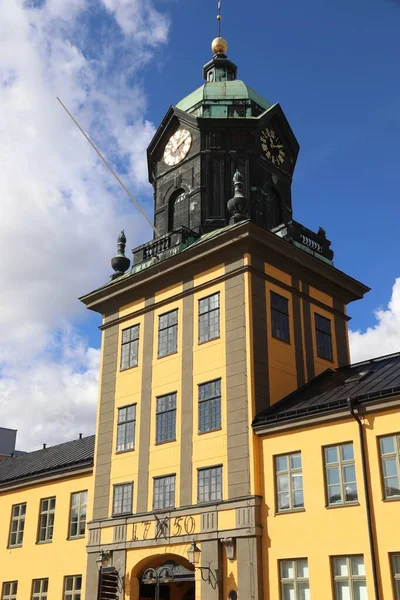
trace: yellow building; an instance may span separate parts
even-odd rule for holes
[[[86,523],[89,516],[88,508],[92,497],[93,475],[94,435],[33,452],[12,457],[0,462],[0,543],[1,547],[0,580],[2,600],[54,598],[64,598],[68,600],[78,600],[85,584],[86,540]]]
[[[21,493],[0,494],[6,516],[30,494],[38,514],[40,500],[56,496],[63,512],[61,534],[68,532],[68,494],[87,488],[89,495],[87,554],[84,558],[83,540],[53,539],[51,576],[33,567],[43,549],[32,530],[23,547],[12,551],[0,580],[7,582],[19,580],[27,591],[33,579],[49,577],[49,591],[28,596],[18,590],[18,598],[61,599],[64,577],[82,576],[82,592],[64,593],[64,600],[119,598],[126,600],[270,600],[400,598],[400,546],[396,540],[396,500],[400,499],[400,424],[396,413],[398,355],[349,367],[347,304],[361,298],[369,289],[333,266],[333,251],[322,227],[315,233],[292,219],[291,183],[299,146],[280,106],[271,104],[237,78],[237,68],[227,57],[224,39],[213,42],[214,57],[204,68],[205,84],[169,110],[148,149],[149,178],[154,188],[154,239],[134,250],[132,268],[125,256],[125,235],[120,233],[111,281],[81,299],[88,308],[102,315],[102,351],[93,476],[80,485],[67,473],[46,492],[39,477]],[[29,572],[18,575],[14,554],[25,551],[30,558]],[[59,559],[67,553],[72,562],[67,566]]]

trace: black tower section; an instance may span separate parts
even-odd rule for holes
[[[243,175],[244,195],[248,199],[244,216],[269,229],[290,221],[292,216],[291,189],[292,176],[299,147],[283,112],[278,104],[272,106],[242,82],[236,79],[237,67],[223,54],[217,54],[203,67],[204,85],[168,111],[148,148],[149,179],[154,188],[155,206],[155,225],[161,236],[182,226],[198,234],[228,225],[230,216],[226,204],[234,194],[233,177],[237,170]],[[163,157],[168,140],[181,128],[190,131],[192,139],[190,150],[181,162],[173,166],[168,166]],[[284,148],[284,160],[275,165],[267,156],[260,137],[265,130],[272,130]]]

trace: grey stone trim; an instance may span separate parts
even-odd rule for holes
[[[169,537],[156,539],[140,540],[136,541],[128,540],[125,542],[101,544],[101,549],[106,550],[126,550],[138,548],[164,547],[170,545],[192,543],[194,534],[186,534],[183,536]],[[255,527],[247,527],[216,531],[195,533],[195,540],[199,542],[217,540],[221,540],[230,537],[237,539],[240,538],[246,538],[250,536],[262,537],[263,533],[263,529],[260,525]],[[99,553],[99,547],[87,547],[87,553]]]
[[[100,542],[100,528],[95,528],[97,529],[89,529],[89,536],[88,545],[93,546],[98,546]]]
[[[211,577],[215,578],[212,585],[207,581],[201,581],[201,596],[202,600],[220,600],[222,595],[221,589],[222,575],[223,577],[221,554],[222,548],[217,539],[210,541],[203,541],[201,544],[201,566],[209,566],[211,570]]]
[[[85,599],[90,600],[97,598],[98,596],[99,572],[96,560],[100,551],[99,547],[95,549],[88,551],[87,559],[85,593]]]
[[[96,445],[96,451],[93,514],[94,519],[104,518],[108,517],[109,507],[110,479],[111,467],[111,460],[113,449],[113,422],[115,406],[115,393],[117,365],[118,345],[118,326],[114,325],[104,332],[103,345],[103,355],[100,392],[99,419],[98,426],[101,433],[98,437]],[[108,315],[105,320],[115,318],[115,315]]]
[[[126,526],[124,525],[118,525],[113,527],[113,542],[116,543],[122,542],[126,541]]]
[[[228,499],[241,497],[250,493],[250,477],[248,411],[246,348],[245,293],[244,273],[239,273],[225,282],[225,319],[226,353],[227,434],[228,458]],[[225,274],[243,267],[243,258],[225,265]],[[237,389],[238,385],[243,393],[238,395]],[[238,420],[238,413],[242,416],[242,420]],[[230,419],[233,414],[234,420]]]
[[[193,390],[193,346],[194,298],[192,292],[190,295],[184,296],[183,301],[182,333],[183,337],[182,350],[182,382],[181,405],[181,433],[180,464],[180,506],[189,506],[192,502],[192,481],[193,421],[193,406],[197,404],[197,398],[194,397]],[[183,291],[193,290],[193,278],[183,283]]]
[[[333,307],[336,312],[334,314],[334,327],[336,343],[338,367],[347,366],[350,362],[348,339],[348,332],[346,319],[340,317],[339,313],[344,313],[345,305],[334,298],[333,301]]]
[[[115,550],[112,554],[112,566],[114,566],[118,572],[120,577],[123,582],[125,581],[126,569],[126,550]],[[119,593],[119,598],[122,600],[125,596],[124,590],[122,585],[122,588]],[[88,598],[87,596],[88,600],[91,600]]]
[[[292,276],[292,285],[293,289],[292,298],[293,313],[292,317],[293,321],[294,336],[295,356],[297,379],[297,386],[299,387],[305,383],[304,357],[303,356],[303,338],[301,312],[301,302],[300,297],[297,292],[299,291],[300,283],[298,279]]]
[[[249,527],[254,527],[256,524],[256,516],[253,507],[242,507],[236,509],[236,528]]]
[[[265,265],[265,261],[256,255],[252,255],[251,288],[252,333],[253,341],[253,369],[255,400],[255,415],[264,410],[270,405],[269,374],[268,345],[267,320],[271,317],[267,315],[266,290],[266,280],[264,276]]]
[[[304,336],[306,356],[306,361],[307,381],[311,379],[315,376],[314,353],[313,349],[312,328],[314,325],[311,319],[311,308],[310,301],[303,299],[302,303],[303,307],[304,332]],[[302,286],[303,292],[309,297],[309,285],[303,281]]]
[[[148,495],[149,481],[148,472],[149,464],[150,442],[151,407],[152,395],[152,371],[153,349],[154,319],[154,310],[146,313],[144,317],[143,338],[143,345],[146,350],[143,354],[142,377],[140,416],[140,437],[139,441],[137,495],[137,512],[146,512],[148,508]],[[148,297],[145,302],[145,306],[149,307],[154,305],[154,297]]]
[[[212,512],[208,512],[202,513],[201,518],[201,532],[205,532],[214,531],[218,529],[218,515],[217,511],[210,511]]]
[[[263,600],[263,575],[262,552],[262,541],[260,537],[248,537],[246,538],[237,538],[236,543],[237,569],[238,575],[238,597],[254,600]]]

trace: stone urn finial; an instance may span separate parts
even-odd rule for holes
[[[117,255],[111,259],[111,265],[115,272],[111,276],[112,281],[124,274],[130,265],[130,260],[125,256],[126,238],[123,229],[118,237],[117,244]]]
[[[237,169],[233,177],[234,191],[234,196],[229,200],[227,205],[230,213],[230,218],[229,225],[247,219],[246,213],[247,200],[244,194],[244,180],[242,174]]]

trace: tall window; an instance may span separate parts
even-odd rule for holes
[[[331,332],[331,321],[328,319],[320,315],[315,313],[315,324],[316,338],[317,352],[318,356],[329,361],[333,361],[332,337]]]
[[[165,442],[175,440],[176,436],[176,393],[172,393],[157,398],[156,413],[156,443]]]
[[[212,431],[221,427],[221,379],[216,380],[199,385],[199,431],[202,432]]]
[[[33,580],[32,585],[32,600],[47,600],[48,584],[48,580],[47,578],[45,579],[37,579]]]
[[[68,576],[64,578],[64,595],[63,600],[81,600],[82,579],[82,575],[77,575],[73,576]]]
[[[80,492],[76,492],[71,494],[71,507],[70,520],[69,537],[71,538],[80,537],[85,535],[86,522],[87,508],[87,499],[88,491],[82,491]]]
[[[218,501],[222,500],[222,469],[221,465],[216,467],[206,468],[198,470],[198,502],[205,502]]]
[[[270,297],[271,299],[271,322],[272,336],[286,342],[290,342],[289,325],[289,320],[288,299],[277,294],[271,291]]]
[[[126,450],[134,449],[136,418],[136,403],[128,406],[118,409],[117,439],[117,452],[128,451]]]
[[[296,559],[294,560],[280,560],[280,567],[281,595],[281,600],[310,600],[309,580],[308,563],[308,559]]]
[[[346,504],[357,502],[358,498],[355,469],[354,452],[352,443],[348,443],[324,448],[327,496],[327,501],[328,505]]]
[[[128,514],[132,513],[133,484],[131,483],[122,484],[114,485],[113,496],[113,515],[122,514]]]
[[[392,565],[392,572],[394,580],[394,586],[396,598],[396,600],[400,600],[400,554],[393,554],[391,555]]]
[[[17,600],[17,596],[18,582],[16,581],[12,581],[10,582],[5,582],[3,583],[1,600]]]
[[[23,541],[25,521],[26,509],[26,503],[23,503],[12,506],[11,524],[9,539],[9,546],[11,547],[18,546],[22,545]]]
[[[139,324],[125,329],[122,332],[121,360],[121,370],[127,369],[134,366],[138,365],[139,334]]]
[[[53,498],[41,499],[40,513],[39,532],[38,541],[41,542],[51,541],[53,537],[54,521],[55,517],[55,513],[56,497],[51,497]],[[41,579],[36,581],[42,581]]]
[[[183,226],[188,227],[189,225],[189,218],[188,201],[187,194],[180,189],[170,200],[170,225],[174,230]]]
[[[295,510],[304,507],[302,469],[301,452],[284,455],[276,456],[275,461],[276,491],[277,489],[277,512]]]
[[[358,556],[338,557],[333,557],[333,567],[335,594],[335,600],[368,600],[364,562],[363,555]]]
[[[162,357],[177,351],[177,341],[178,319],[178,309],[174,310],[159,316],[158,341],[158,357]]]
[[[380,445],[380,451],[382,471],[382,475],[384,487],[384,498],[400,497],[400,485],[399,481],[400,467],[400,434],[396,434],[388,436],[381,437],[379,441]]]
[[[199,343],[206,342],[219,337],[220,333],[220,293],[216,293],[205,298],[199,300],[199,319],[198,323],[199,339]]]
[[[154,509],[158,509],[173,508],[175,505],[175,475],[170,475],[168,476],[158,477],[154,478],[153,508]]]

